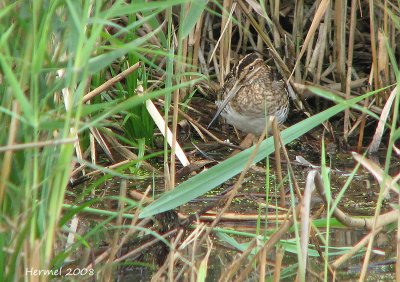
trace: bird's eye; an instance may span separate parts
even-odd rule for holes
[[[254,70],[254,66],[250,66],[249,69],[250,71]]]

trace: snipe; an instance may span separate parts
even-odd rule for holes
[[[225,79],[220,95],[222,100],[216,101],[218,108],[217,112],[208,126],[209,128],[220,115],[225,118],[227,123],[244,132],[260,135],[266,126],[266,119],[270,116],[275,116],[279,125],[286,121],[289,105],[287,88],[283,80],[279,79],[276,72],[270,67],[256,53],[252,53],[245,56],[231,71]]]

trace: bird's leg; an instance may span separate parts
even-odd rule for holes
[[[250,133],[245,136],[245,137],[241,142],[239,146],[243,148],[248,148],[254,144],[255,139],[255,135],[251,133]],[[230,158],[231,157],[242,151],[236,149],[230,154]]]

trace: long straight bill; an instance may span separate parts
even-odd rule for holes
[[[235,83],[225,99],[219,106],[217,111],[213,118],[207,127],[207,129],[215,122],[222,112],[226,106],[232,99],[237,93],[241,87],[238,87],[238,81]]]

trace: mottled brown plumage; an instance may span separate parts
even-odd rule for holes
[[[221,100],[216,101],[218,108],[217,112],[209,126],[221,115],[225,118],[226,122],[232,125],[236,128],[244,132],[259,135],[262,133],[266,125],[266,119],[270,116],[275,116],[280,125],[286,120],[289,105],[287,89],[285,83],[277,78],[276,72],[272,69],[255,53],[251,53],[243,58],[232,70],[225,79],[225,83],[221,89]]]

